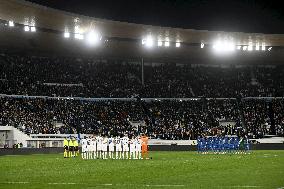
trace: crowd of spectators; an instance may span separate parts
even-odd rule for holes
[[[71,96],[100,98],[101,97],[130,97],[134,96],[163,98],[210,97],[214,98],[221,97],[229,98],[232,97],[263,97],[284,96],[284,73],[283,66],[225,66],[227,67],[190,64],[185,65],[167,64],[150,64],[148,63],[144,65],[144,86],[141,77],[141,65],[138,63],[107,60],[88,59],[78,58],[63,58],[41,57],[0,54],[0,93],[5,94],[25,95],[34,96]]]
[[[284,99],[274,99],[270,100],[258,99],[250,99],[248,100],[244,100],[242,104],[243,104],[243,110],[245,122],[245,129],[248,134],[254,138],[261,138],[265,136],[266,135],[273,135],[284,136],[284,103]]]
[[[144,65],[144,85],[141,79],[141,67],[140,63],[77,58],[59,58],[0,54],[0,94],[15,95],[25,95],[25,98],[0,96],[0,125],[11,125],[28,134],[92,133],[106,135],[118,135],[144,133],[153,138],[166,139],[195,139],[202,134],[211,135],[233,135],[246,134],[253,138],[260,138],[266,135],[273,134],[283,136],[284,130],[284,100],[280,99],[268,100],[247,99],[241,97],[272,97],[284,95],[284,75],[283,66],[213,66],[189,64],[185,65],[148,63]],[[131,100],[94,100],[86,98],[79,100],[71,97],[114,98],[125,98],[136,97]],[[202,97],[195,100],[140,100],[144,98],[181,98]],[[39,96],[48,96],[53,98],[45,98]],[[59,96],[68,98],[54,98]],[[139,122],[136,126],[132,122]]]
[[[276,134],[282,137],[284,127],[283,110],[283,100],[273,101],[271,105],[275,113],[270,118],[269,109],[264,101],[260,100],[248,100],[242,101],[243,109],[240,109],[236,99],[224,99],[222,100],[201,98],[196,100],[156,100],[146,101],[137,99],[125,101],[117,100],[103,100],[95,101],[88,99],[81,99],[41,98],[22,98],[6,97],[2,96],[0,99],[0,125],[9,125],[17,128],[28,134],[70,134],[77,133],[98,134],[112,136],[125,135],[123,134],[136,135],[140,133],[145,133],[153,138],[177,140],[184,139],[195,139],[202,134],[211,135],[233,135],[246,134],[254,138],[259,138],[271,133],[271,119],[273,119],[277,130]],[[243,110],[245,123],[241,121],[242,110]]]

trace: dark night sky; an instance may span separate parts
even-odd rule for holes
[[[268,1],[260,0],[150,0],[77,0],[28,0],[30,1],[51,7],[85,15],[108,19],[135,23],[174,27],[178,27],[196,29],[230,31],[269,33],[284,33],[284,7],[281,3],[282,0],[272,0]]]

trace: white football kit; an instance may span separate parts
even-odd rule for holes
[[[99,136],[95,139],[97,139],[97,158],[102,158],[102,141],[103,141],[102,137]]]
[[[122,147],[121,140],[120,138],[116,138],[115,141],[116,150],[117,152],[121,152],[122,151]]]
[[[115,140],[115,144],[116,150],[115,148],[116,153],[116,157],[114,158],[118,159],[121,159],[122,157],[122,148],[121,139],[118,137],[116,137]]]
[[[130,159],[135,159],[135,139],[131,139],[129,143],[130,143]]]
[[[87,151],[86,149],[87,155],[87,159],[91,159],[91,138],[88,138],[87,141]]]
[[[122,141],[123,143],[123,150],[124,152],[128,152],[129,150],[129,138],[127,137],[123,137]]]
[[[82,153],[86,152],[87,150],[87,140],[86,139],[82,139],[81,142],[82,149]]]
[[[81,141],[82,151],[81,155],[82,159],[86,159],[87,144],[87,140],[86,139],[82,139]]]
[[[109,151],[112,152],[114,151],[114,139],[113,138],[109,138]]]
[[[96,142],[95,138],[92,138],[91,143],[91,150],[93,158],[94,159],[96,159],[96,154],[97,148],[96,150],[97,146],[96,148]]]
[[[102,151],[102,137],[98,136],[100,137],[97,137],[97,151]]]
[[[103,159],[107,159],[107,154],[108,148],[107,150],[108,144],[108,138],[104,138],[102,144]]]
[[[109,148],[108,152],[109,150],[109,158],[112,159],[114,158],[114,140],[112,137],[108,139]]]

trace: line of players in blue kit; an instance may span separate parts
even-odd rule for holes
[[[121,137],[117,137],[113,138],[113,137],[108,138],[108,137],[97,136],[94,136],[90,137],[85,137],[85,138],[81,140],[82,148],[82,154],[81,152],[82,159],[142,159],[141,152],[142,140],[138,137],[133,137],[129,140],[128,136]]]
[[[249,147],[249,140],[245,137],[226,137],[228,136],[222,137],[198,137],[197,142],[197,147],[198,153],[206,154],[209,153],[218,153],[222,154],[229,153],[248,153],[250,148]]]

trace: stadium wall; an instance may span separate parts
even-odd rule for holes
[[[11,149],[13,148],[7,149],[0,149],[0,156],[5,155],[20,155],[39,154],[50,154],[63,153],[63,148],[55,147],[51,147],[47,148],[29,148]],[[196,151],[196,145],[152,145],[150,146],[149,147],[150,151]],[[271,143],[267,144],[252,144],[251,147],[252,151],[255,150],[284,150],[284,144],[280,144],[278,143],[276,144]]]

